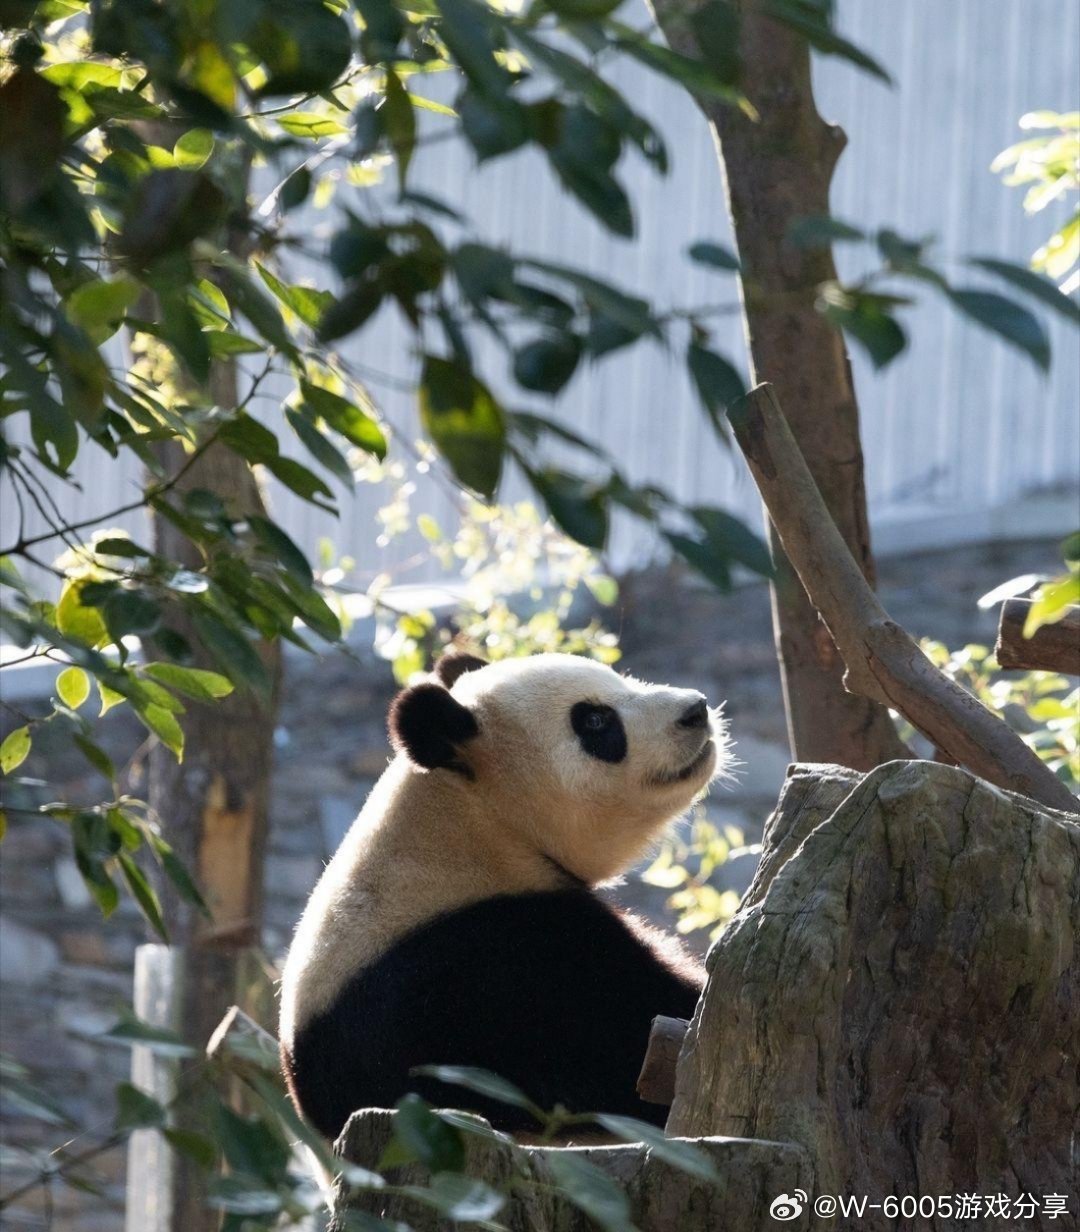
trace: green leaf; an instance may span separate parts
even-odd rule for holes
[[[552,165],[564,185],[603,225],[616,234],[629,238],[633,237],[635,230],[632,208],[628,195],[609,170],[601,164],[584,164],[556,150],[550,153]]]
[[[274,117],[277,123],[290,135],[309,140],[319,140],[326,137],[345,135],[350,131],[344,124],[321,113],[297,111]]]
[[[127,635],[144,636],[153,633],[160,625],[162,612],[160,604],[143,592],[134,589],[116,588],[103,603],[102,612],[111,638],[118,643]]]
[[[405,1187],[404,1192],[419,1201],[437,1210],[446,1218],[456,1222],[481,1222],[493,1219],[506,1204],[507,1197],[484,1182],[448,1170],[436,1174],[427,1187],[411,1186]]]
[[[890,75],[877,61],[831,29],[832,4],[823,4],[818,0],[763,0],[762,11],[804,37],[811,47],[823,54],[845,59],[889,85],[893,84]]]
[[[306,556],[290,537],[276,524],[261,516],[251,515],[248,519],[249,526],[263,548],[282,563],[289,572],[304,586],[314,585],[314,576]]]
[[[164,1124],[166,1113],[164,1107],[155,1099],[128,1082],[122,1082],[116,1088],[117,1111],[114,1128],[117,1133],[142,1128],[155,1128]]]
[[[581,340],[573,333],[563,332],[536,339],[522,346],[515,354],[513,369],[515,378],[524,388],[553,395],[561,390],[571,378],[579,361],[582,349]]]
[[[160,257],[186,250],[194,240],[215,230],[223,220],[227,206],[225,194],[205,172],[168,168],[153,171],[139,179],[125,201],[123,221],[116,243],[120,252],[129,257],[139,266],[147,267]]]
[[[720,1178],[712,1161],[701,1149],[688,1142],[670,1138],[658,1126],[628,1117],[603,1114],[596,1116],[596,1121],[611,1133],[628,1143],[643,1142],[649,1149],[650,1155],[663,1161],[682,1171],[711,1183],[718,1183]]]
[[[207,1204],[211,1207],[233,1215],[253,1218],[277,1214],[283,1209],[284,1201],[281,1195],[262,1181],[241,1175],[211,1177]],[[246,1222],[235,1226],[249,1226]],[[261,1220],[262,1226],[266,1226],[265,1220]]]
[[[405,192],[407,172],[416,142],[416,121],[412,98],[393,69],[388,69],[385,76],[384,101],[380,116],[382,126],[396,157],[400,191]]]
[[[122,323],[127,311],[138,299],[141,288],[135,280],[126,276],[121,276],[109,281],[93,279],[78,286],[65,301],[64,306],[66,314],[72,323],[85,330],[96,344],[104,342]]]
[[[284,283],[257,261],[254,264],[262,280],[273,294],[311,328],[317,328],[325,312],[335,301],[331,293],[296,285],[291,286]]]
[[[184,1058],[198,1056],[200,1050],[188,1044],[175,1032],[145,1022],[126,1011],[123,1017],[112,1027],[97,1038],[102,1041],[130,1046],[140,1045],[156,1055],[166,1057]]]
[[[550,1151],[545,1157],[547,1165],[564,1198],[583,1211],[606,1232],[637,1232],[632,1222],[629,1197],[626,1190],[577,1152],[570,1150]]]
[[[790,225],[786,237],[786,242],[794,247],[802,249],[830,247],[832,243],[839,241],[861,241],[866,239],[866,233],[859,228],[835,218],[824,216],[809,215],[798,218]]]
[[[317,327],[317,333],[320,340],[331,341],[359,329],[379,308],[384,297],[382,286],[374,282],[362,282],[349,288],[335,302],[328,306]]]
[[[1041,370],[1048,371],[1050,363],[1050,344],[1044,328],[1033,314],[1015,302],[993,292],[971,289],[951,289],[947,292],[952,302],[966,315],[1029,355]]]
[[[249,641],[214,615],[205,611],[197,611],[192,614],[192,622],[198,636],[224,673],[236,683],[244,685],[265,696],[269,693],[270,683],[263,662]]]
[[[245,413],[240,413],[233,419],[225,423],[219,430],[218,439],[251,463],[265,463],[279,456],[279,447],[276,435],[258,421]]]
[[[505,424],[503,411],[487,388],[474,376],[448,360],[429,355],[425,357],[419,389],[420,414],[424,428],[459,480],[488,499],[493,499],[500,478],[505,444]]]
[[[102,748],[89,738],[79,733],[74,733],[72,739],[89,763],[110,781],[114,781],[116,777],[115,768],[111,760]]]
[[[527,114],[521,104],[512,98],[493,102],[477,91],[469,89],[465,92],[458,104],[462,132],[473,148],[480,162],[508,153],[521,147],[530,138]]]
[[[78,869],[103,915],[107,918],[112,914],[119,902],[119,894],[106,867],[106,862],[116,855],[121,845],[121,837],[111,826],[107,818],[99,814],[84,812],[76,815],[71,822],[74,855]]]
[[[173,713],[162,706],[154,703],[146,704],[136,703],[135,708],[139,718],[150,731],[157,735],[176,757],[177,761],[182,761],[184,741],[183,731]]]
[[[206,1136],[189,1130],[166,1128],[162,1131],[164,1137],[177,1152],[196,1163],[199,1168],[206,1172],[211,1171],[217,1159],[218,1153],[215,1143]]]
[[[306,381],[301,381],[300,390],[304,403],[333,429],[353,444],[381,460],[385,458],[387,450],[387,441],[382,429],[373,417],[350,400],[329,390]]]
[[[728,250],[715,243],[702,241],[694,244],[688,250],[689,256],[697,263],[728,271],[740,271],[740,264],[737,257]]]
[[[682,85],[693,94],[705,98],[713,98],[738,106],[745,111],[749,108],[744,98],[730,83],[724,80],[705,61],[681,54],[662,44],[653,42],[627,25],[612,21],[608,25],[617,35],[614,44],[650,68]]]
[[[402,1098],[396,1106],[393,1141],[405,1152],[407,1158],[419,1161],[433,1173],[445,1171],[460,1172],[464,1171],[465,1155],[464,1143],[459,1132],[440,1119],[423,1099],[413,1093]]]
[[[171,846],[158,835],[152,831],[148,833],[147,840],[166,875],[182,898],[196,906],[202,915],[208,920],[212,918],[209,908],[186,868],[176,855]]]
[[[218,271],[222,286],[231,304],[246,316],[256,330],[268,343],[287,354],[295,355],[295,346],[285,327],[280,313],[273,303],[261,292],[241,270],[230,267],[224,267]]]
[[[163,941],[168,942],[168,936],[162,915],[160,902],[157,895],[148,882],[145,875],[127,852],[120,852],[117,858],[122,872],[132,895],[146,919]]]
[[[1044,584],[1040,587],[1028,612],[1025,622],[1023,634],[1028,639],[1044,625],[1052,623],[1062,618],[1071,605],[1080,604],[1080,572],[1071,572]]]
[[[705,541],[694,539],[676,532],[661,531],[665,538],[680,556],[705,577],[722,593],[731,590],[731,580],[727,554]]]
[[[11,731],[0,745],[0,770],[5,774],[9,774],[19,766],[27,757],[31,749],[32,742],[29,726],[25,725]]]
[[[173,146],[173,158],[177,166],[190,170],[201,168],[209,159],[214,150],[215,140],[213,133],[206,128],[192,128],[179,137]]]
[[[285,411],[286,419],[298,437],[316,461],[336,477],[350,490],[355,484],[355,477],[348,461],[340,450],[318,426],[314,416],[308,408],[287,407]]]
[[[738,562],[754,572],[768,578],[773,576],[774,570],[769,549],[761,538],[753,533],[743,522],[722,510],[713,507],[695,506],[689,510],[705,534],[708,546]]]
[[[439,29],[439,34],[471,83],[482,93],[499,100],[506,94],[510,81],[508,74],[495,58],[488,17],[485,11],[471,0],[439,0],[438,9],[442,19]]]
[[[256,4],[248,0],[220,0],[214,10],[223,46],[235,55],[232,44],[239,44],[265,69],[266,79],[257,92],[260,97],[275,95],[314,94],[329,90],[348,66],[352,50],[352,39],[349,26],[344,18],[317,0],[292,0],[288,3]]]
[[[442,1065],[421,1066],[412,1070],[411,1074],[435,1079],[440,1082],[467,1090],[503,1104],[524,1109],[535,1115],[542,1125],[547,1119],[543,1112],[514,1084],[484,1069],[466,1066]]]
[[[746,390],[741,377],[731,363],[715,352],[696,341],[691,341],[687,350],[687,365],[697,392],[717,431],[726,439],[727,431],[723,415],[727,407],[745,395]]]
[[[101,614],[96,607],[82,604],[82,592],[88,584],[88,579],[80,578],[65,581],[55,612],[57,627],[64,636],[94,648],[108,640],[108,632]]]
[[[233,691],[234,685],[224,676],[208,670],[185,667],[176,664],[163,662],[149,663],[143,670],[145,675],[189,697],[203,701],[213,701],[229,695]]]
[[[59,674],[56,681],[56,687],[59,698],[71,709],[76,710],[88,699],[90,692],[90,680],[86,672],[77,667],[69,667]]]
[[[970,258],[969,263],[994,274],[1075,323],[1080,325],[1080,304],[1062,292],[1052,280],[1026,267],[988,257]]]
[[[279,456],[268,460],[264,464],[275,477],[297,495],[321,508],[333,511],[332,507],[322,504],[316,497],[325,497],[332,501],[333,497],[332,491],[322,479],[308,468],[294,459]]]
[[[606,545],[609,526],[608,509],[605,488],[582,478],[550,467],[537,470],[525,467],[528,478],[543,500],[555,523],[573,539],[594,550],[602,550]]]
[[[817,307],[830,322],[862,345],[869,355],[875,368],[881,369],[903,351],[907,340],[903,329],[886,310],[896,301],[892,298],[859,291],[850,291],[836,284],[827,284],[821,290]]]

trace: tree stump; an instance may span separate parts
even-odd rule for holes
[[[495,1132],[480,1118],[474,1118],[483,1134],[466,1134],[466,1173],[511,1196],[496,1221],[510,1232],[595,1232],[600,1225],[582,1210],[556,1195],[551,1187],[555,1177],[552,1156],[571,1156],[597,1167],[627,1194],[639,1232],[718,1232],[724,1228],[746,1232],[770,1232],[776,1226],[768,1210],[777,1194],[808,1189],[811,1173],[808,1157],[793,1144],[706,1137],[694,1144],[709,1157],[719,1175],[719,1184],[695,1177],[654,1157],[646,1146],[519,1147]],[[414,1198],[399,1192],[403,1187],[426,1186],[432,1178],[417,1164],[386,1171],[395,1193],[349,1187],[340,1181],[329,1232],[349,1232],[348,1214],[359,1211],[391,1221],[402,1220],[415,1232],[430,1232],[457,1227]],[[375,1167],[393,1136],[394,1112],[370,1108],[352,1115],[335,1148],[345,1159],[370,1169]],[[806,1221],[790,1223],[791,1228],[806,1229]]]
[[[688,1136],[730,1134],[800,1143],[814,1160],[816,1193],[869,1195],[871,1201],[908,1194],[1067,1194],[1075,1222],[1080,1185],[1080,819],[989,785],[963,770],[930,762],[894,762],[861,776],[836,768],[794,767],[767,829],[761,868],[739,911],[708,957],[709,981],[681,1056],[668,1132]]]

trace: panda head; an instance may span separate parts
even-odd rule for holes
[[[406,689],[396,697],[390,712],[390,738],[417,778],[427,776],[444,791],[452,789],[457,807],[482,826],[488,842],[538,853],[581,880],[593,885],[626,870],[665,823],[677,816],[727,763],[726,733],[718,712],[696,691],[642,683],[593,661],[569,655],[545,654],[488,664],[472,656],[453,654],[441,659],[433,679]]]

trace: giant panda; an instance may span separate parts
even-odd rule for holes
[[[642,1102],[634,1090],[654,1015],[692,1016],[704,974],[678,943],[604,902],[595,889],[629,868],[669,821],[683,812],[728,761],[723,721],[698,692],[642,683],[594,661],[556,653],[491,663],[452,653],[438,663],[434,676],[397,694],[388,719],[395,755],[318,882],[295,931],[281,980],[280,1035],[285,1077],[296,1106],[330,1140],[358,1107],[390,1107],[411,1090],[442,1106],[468,1107],[510,1133],[538,1128],[529,1113],[410,1073],[415,1067],[440,1064],[481,1067],[512,1081],[540,1107],[631,1115],[662,1125],[664,1109]]]

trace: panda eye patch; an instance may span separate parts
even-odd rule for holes
[[[579,702],[572,707],[570,714],[571,725],[584,752],[594,758],[611,763],[621,762],[627,755],[627,738],[620,716],[614,708],[599,703]]]

